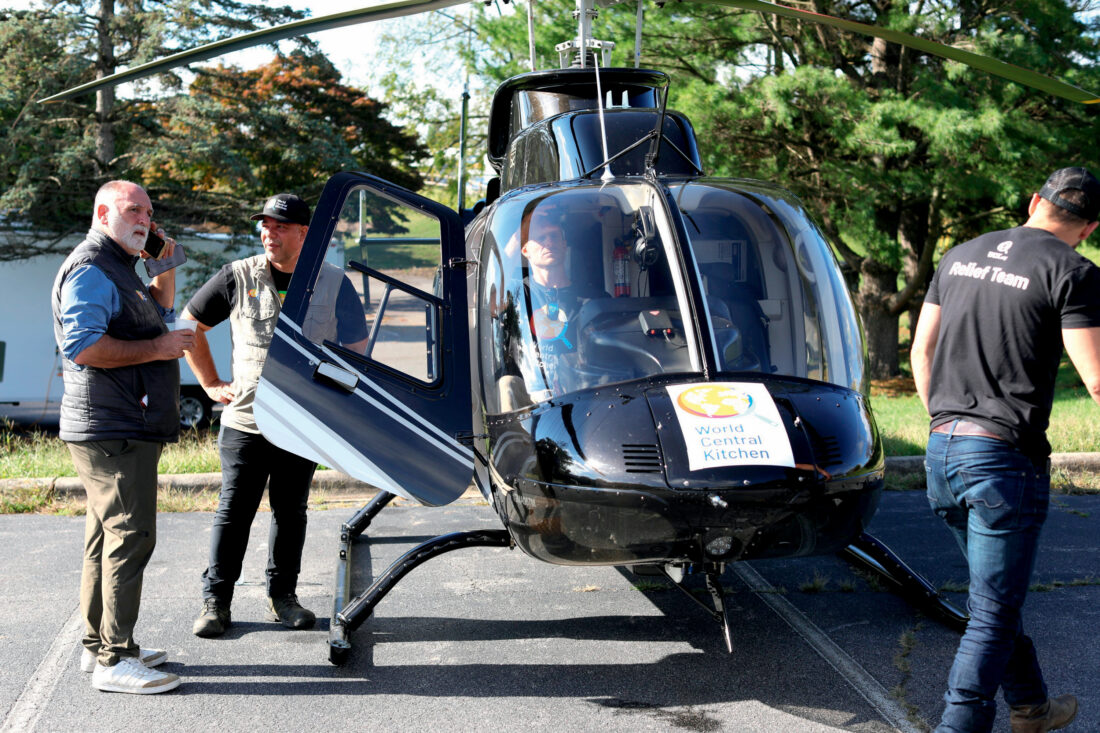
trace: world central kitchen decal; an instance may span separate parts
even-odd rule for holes
[[[695,471],[718,467],[752,465],[795,466],[789,438],[774,401],[764,385],[757,383],[708,383],[703,384],[670,386],[666,388],[671,398],[687,450],[690,470]]]

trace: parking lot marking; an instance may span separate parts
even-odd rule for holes
[[[28,681],[0,728],[0,733],[29,733],[33,731],[41,714],[52,697],[55,689],[63,673],[66,662],[70,658],[82,635],[84,623],[78,605],[69,616],[62,629],[54,639],[44,657]]]
[[[878,713],[889,724],[902,733],[919,733],[919,728],[909,721],[905,712],[878,681],[790,602],[776,591],[774,587],[754,569],[745,563],[733,563],[732,568],[742,581],[801,637],[806,641],[808,645],[844,678]]]

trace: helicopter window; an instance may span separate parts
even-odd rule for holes
[[[654,110],[609,110],[614,116],[614,124],[601,125],[600,114],[589,112],[541,121],[516,134],[507,149],[502,168],[502,187],[507,190],[534,184],[580,177],[601,168],[606,160],[614,173],[621,176],[644,174],[647,168],[646,159],[653,147],[648,136],[653,132],[658,116]],[[664,119],[661,152],[655,163],[656,170],[666,174],[695,175],[698,159],[686,119],[676,113],[668,113]]]
[[[519,132],[534,123],[565,112],[595,108],[596,102],[593,96],[581,96],[563,93],[538,90],[525,90],[517,93],[513,109],[513,130]]]
[[[861,337],[852,303],[829,245],[790,194],[775,189],[733,190],[720,185],[692,183],[674,187],[674,196],[681,211],[707,300],[719,299],[729,312],[729,325],[714,317],[714,332],[721,369],[731,371],[757,371],[807,377],[859,389],[863,375]]]
[[[364,337],[355,343],[338,343],[344,353],[376,363],[425,383],[432,383],[438,379],[439,270],[440,256],[440,225],[438,220],[415,209],[397,203],[366,188],[352,188],[341,208],[330,245],[342,253],[346,266],[344,272],[354,291],[358,315],[365,325]],[[321,297],[323,288],[315,287],[312,298]],[[327,346],[338,345],[325,336]],[[323,268],[317,285],[324,276]]]
[[[532,199],[529,193],[498,204],[481,252],[479,341],[483,362],[494,368],[484,371],[483,394],[487,412],[496,413],[521,409],[569,392],[665,372],[699,370],[694,329],[684,323],[686,295],[682,280],[673,276],[669,263],[670,226],[653,188],[640,184],[627,186],[574,186]]]
[[[692,239],[692,246],[708,298],[720,302],[728,314],[727,319],[715,321],[715,332],[721,366],[723,370],[772,372],[773,368],[768,329],[769,321],[760,304],[764,291],[758,254],[754,239],[741,219],[726,209],[718,207],[707,207],[684,213],[685,222]]]
[[[646,137],[656,127],[657,113],[650,111],[617,112],[615,124],[606,126],[607,156],[604,155],[603,132],[598,114],[592,113],[577,115],[571,118],[572,131],[581,159],[579,174],[599,165],[608,156],[615,156]],[[666,140],[656,166],[661,172],[670,174],[693,175],[695,168],[669,147],[668,142],[683,151],[692,151],[685,130],[685,123],[679,115],[672,113],[665,115],[662,129]],[[612,162],[611,167],[616,175],[640,175],[646,172],[645,158],[651,149],[650,142],[646,141]]]
[[[556,180],[560,178],[558,149],[554,142],[550,129],[543,125],[538,125],[518,135],[509,147],[507,162],[502,171],[505,181],[505,187],[512,188],[529,184]]]
[[[577,85],[573,92],[540,90],[520,90],[515,94],[512,110],[512,135],[542,120],[567,112],[597,108],[595,84]],[[655,109],[660,106],[658,100],[658,91],[652,87],[636,85],[628,85],[620,87],[610,86],[604,89],[604,107],[626,107]]]

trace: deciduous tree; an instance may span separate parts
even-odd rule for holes
[[[220,66],[201,69],[186,94],[159,102],[154,113],[160,133],[158,147],[138,156],[148,182],[162,194],[162,203],[174,209],[181,220],[200,221],[204,218],[239,227],[247,223],[247,214],[261,201],[276,191],[290,190],[315,201],[328,177],[341,170],[361,170],[414,190],[423,185],[415,164],[428,154],[414,135],[387,120],[386,105],[368,97],[363,90],[344,84],[341,75],[322,53],[297,51],[252,70]],[[191,191],[205,191],[206,197],[195,200]]]
[[[39,105],[37,101],[63,89],[215,38],[303,16],[289,7],[229,0],[53,0],[28,11],[0,10],[0,119],[0,259],[17,259],[56,248],[63,236],[88,226],[91,196],[105,180],[121,177],[144,181],[136,155],[156,144],[157,130],[142,98],[117,99],[113,89],[55,105]],[[179,87],[180,77],[163,74],[157,81],[161,89]],[[146,83],[145,92],[155,88]]]

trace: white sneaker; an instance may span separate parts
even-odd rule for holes
[[[138,694],[154,694],[176,689],[180,684],[180,679],[176,674],[162,672],[148,668],[135,657],[126,657],[113,667],[107,667],[97,664],[92,676],[92,686],[102,691]]]
[[[167,652],[163,650],[140,648],[140,661],[147,667],[155,667],[167,661]],[[81,655],[80,666],[81,671],[87,673],[93,673],[97,664],[97,657],[89,649],[84,648]]]

